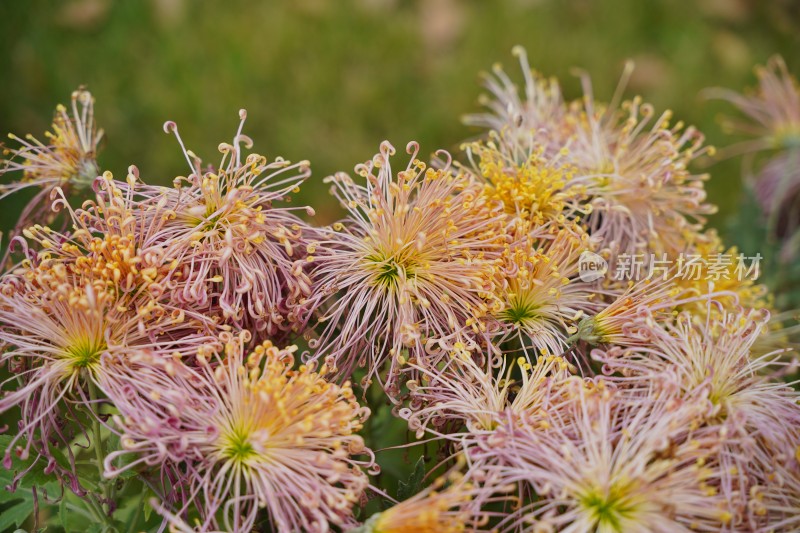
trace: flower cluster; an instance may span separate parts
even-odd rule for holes
[[[83,89],[74,93],[71,114],[59,106],[48,144],[12,136],[20,147],[7,149],[0,174],[22,172],[18,180],[3,186],[1,198],[27,186],[40,188],[10,240],[0,281],[1,411],[15,423],[5,443],[3,467],[13,472],[9,490],[25,486],[104,530],[392,532],[413,531],[588,532],[793,531],[800,527],[800,395],[787,378],[795,369],[787,355],[795,330],[776,309],[769,290],[720,257],[745,257],[706,226],[705,175],[692,174],[690,163],[714,150],[703,145],[703,136],[638,98],[622,100],[629,66],[611,103],[595,102],[587,75],[582,99],[567,100],[557,83],[530,70],[524,51],[516,48],[525,81],[521,89],[499,67],[487,80],[486,113],[467,116],[466,123],[487,130],[480,139],[463,145],[457,157],[440,150],[427,160],[413,141],[402,158],[388,141],[351,176],[342,172],[324,179],[345,215],[331,226],[315,226],[313,208],[292,206],[291,197],[310,176],[310,165],[252,153],[253,142],[244,133],[244,110],[232,142],[219,144],[220,164],[204,166],[169,121],[164,130],[176,137],[190,170],[167,186],[144,183],[133,165],[123,181],[100,169],[91,95]],[[790,170],[800,123],[797,85],[776,59],[760,73],[761,89],[755,97],[724,94],[757,122],[759,141],[746,147],[786,150],[764,166],[759,188],[771,207],[793,189],[768,179],[778,165]],[[407,429],[409,436],[438,450],[435,475],[415,471],[395,494],[385,481],[376,444]],[[641,256],[643,270],[657,275],[616,275]],[[686,257],[714,276],[684,276]],[[781,206],[777,218],[791,225],[792,208]],[[393,422],[403,430],[376,435]]]

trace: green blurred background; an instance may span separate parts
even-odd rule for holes
[[[591,72],[598,98],[610,98],[626,58],[638,64],[627,95],[641,94],[660,109],[672,107],[677,117],[702,128],[713,145],[727,144],[716,119],[730,108],[723,102],[708,102],[697,94],[709,85],[741,88],[754,83],[751,66],[781,52],[796,73],[800,59],[800,3],[793,0],[613,0],[519,0],[503,2],[440,0],[376,0],[194,3],[184,0],[119,1],[89,0],[6,2],[0,3],[0,96],[0,130],[40,135],[49,125],[55,103],[68,101],[71,90],[84,83],[96,96],[96,118],[107,134],[100,165],[122,177],[129,163],[138,165],[145,181],[166,183],[187,170],[176,141],[161,131],[164,120],[176,120],[188,145],[207,162],[218,161],[217,143],[233,138],[239,107],[249,109],[246,131],[256,142],[255,149],[267,155],[311,160],[314,174],[300,198],[315,205],[321,222],[329,222],[340,214],[321,183],[324,176],[369,158],[384,138],[399,146],[415,138],[428,153],[440,147],[455,149],[461,140],[477,134],[460,123],[461,114],[478,110],[479,73],[499,61],[519,80],[519,70],[509,50],[517,43],[525,46],[535,69],[560,77],[568,97],[580,95],[574,66]],[[722,218],[735,211],[740,185],[739,161],[728,161],[711,167],[710,197],[722,207]],[[10,228],[25,197],[6,200],[0,215],[0,229]]]

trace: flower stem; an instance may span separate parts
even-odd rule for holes
[[[100,419],[99,420],[100,412],[98,401],[99,396],[95,384],[91,379],[87,379],[89,396],[91,402],[92,434],[92,445],[94,449],[96,463],[99,474],[99,485],[102,491],[102,499],[99,503],[93,500],[89,500],[95,510],[99,512],[106,531],[113,530],[111,518],[106,510],[103,502],[109,500],[108,483],[103,479],[104,471],[104,461],[105,455],[102,444],[102,437]]]

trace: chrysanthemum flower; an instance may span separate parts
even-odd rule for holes
[[[593,248],[588,235],[576,225],[566,223],[559,227],[554,226],[532,229],[530,224],[519,221],[511,235],[513,241],[504,248],[496,293],[502,305],[494,315],[505,327],[503,339],[513,338],[518,340],[523,350],[533,349],[532,359],[540,353],[560,355],[568,348],[567,340],[582,315],[598,310],[597,288],[579,279],[579,259],[582,252]]]
[[[47,458],[52,457],[48,450],[49,441],[69,442],[71,436],[62,433],[62,427],[77,403],[94,403],[95,386],[104,372],[101,356],[107,353],[125,354],[133,348],[161,354],[193,355],[198,342],[215,338],[207,333],[214,324],[200,316],[193,316],[152,299],[135,306],[124,293],[108,289],[103,281],[85,279],[71,272],[70,267],[57,263],[45,263],[4,277],[0,286],[0,339],[4,346],[2,360],[12,375],[2,383],[2,389],[8,391],[0,401],[0,413],[18,405],[23,412],[18,434],[6,450],[4,462],[8,467],[12,451],[26,458],[32,446]],[[24,448],[13,449],[20,438],[25,440]]]
[[[487,447],[484,453],[492,455],[497,466],[492,470],[505,482],[520,484],[520,507],[499,524],[499,529],[507,530],[582,532],[657,532],[722,531],[730,518],[724,497],[712,487],[719,474],[715,465],[708,460],[711,451],[706,438],[692,432],[693,409],[653,395],[641,397],[637,403],[618,401],[614,390],[608,387],[588,387],[576,381],[574,401],[554,412],[547,429],[519,427],[514,429],[508,443],[502,448]]]
[[[800,148],[800,88],[796,79],[790,74],[784,61],[780,56],[773,56],[765,67],[759,65],[756,69],[759,85],[754,94],[744,95],[731,90],[719,89],[709,91],[709,95],[725,99],[732,103],[749,118],[750,122],[726,120],[725,125],[732,131],[738,131],[756,138],[729,149],[740,152],[746,152],[769,149]]]
[[[573,134],[569,147],[567,162],[576,167],[578,174],[594,178],[587,187],[592,211],[587,220],[590,234],[602,241],[601,246],[622,253],[652,252],[658,254],[665,252],[675,257],[705,224],[705,215],[714,213],[717,208],[706,203],[703,182],[708,176],[691,174],[687,168],[691,161],[710,150],[703,146],[704,137],[693,127],[684,129],[682,123],[670,125],[671,112],[667,111],[656,117],[654,109],[637,98],[623,103],[620,109],[599,107],[594,101],[587,80],[583,105],[572,105],[569,120],[574,121]]]
[[[492,496],[492,487],[485,487],[468,480],[458,472],[452,472],[444,476],[435,479],[428,487],[410,498],[374,515],[352,533],[451,533],[488,531],[487,526],[490,512],[480,510],[480,504]]]
[[[23,230],[27,254],[33,264],[48,263],[65,265],[72,273],[94,282],[104,283],[107,289],[121,293],[133,303],[142,303],[162,297],[165,291],[179,279],[178,262],[169,256],[166,244],[158,240],[157,235],[161,227],[173,214],[162,206],[143,205],[137,201],[136,194],[138,170],[131,166],[125,184],[115,181],[111,172],[106,172],[95,180],[94,200],[86,200],[78,210],[72,209],[60,188],[54,191],[53,211],[67,210],[67,219],[71,226],[67,232],[61,232],[36,224]],[[33,243],[42,250],[35,254],[26,247]]]
[[[109,358],[109,379],[101,383],[121,414],[114,420],[122,429],[123,450],[107,456],[106,475],[113,478],[122,470],[141,464],[171,465],[185,472],[186,494],[184,505],[176,509],[165,503],[162,510],[173,522],[191,524],[199,530],[251,531],[260,508],[265,508],[274,527],[281,531],[327,531],[330,524],[345,526],[354,524],[351,509],[369,483],[362,468],[373,466],[370,453],[357,433],[370,411],[358,405],[349,384],[339,386],[326,381],[327,367],[302,366],[292,371],[294,347],[279,349],[266,340],[247,356],[243,349],[250,336],[245,333],[228,339],[222,352],[211,346],[201,352],[197,368],[142,353],[129,359]],[[139,457],[117,469],[115,458],[135,453]],[[358,455],[367,455],[365,462],[353,458]]]
[[[472,143],[466,147],[468,158],[478,157],[478,161],[473,163],[474,170],[485,182],[484,193],[489,199],[502,202],[506,212],[512,219],[518,218],[540,225],[562,219],[583,210],[579,202],[586,197],[586,186],[575,175],[576,169],[565,162],[566,150],[554,156],[544,156],[542,147],[529,147],[512,144],[506,137],[508,133],[489,132],[490,141]]]
[[[508,364],[504,361],[496,368],[491,365],[480,365],[467,353],[454,353],[450,360],[436,370],[420,369],[422,376],[419,382],[408,383],[412,391],[410,406],[399,410],[399,416],[408,420],[410,429],[416,432],[419,439],[426,431],[438,436],[449,437],[443,432],[448,424],[456,429],[464,429],[473,435],[492,432],[496,428],[514,418],[546,417],[557,391],[572,375],[577,369],[561,356],[539,356],[532,364],[522,357]],[[457,439],[462,441],[463,433],[455,433]]]
[[[798,233],[800,226],[800,164],[800,146],[793,151],[778,154],[763,165],[754,180],[753,191],[763,214],[767,216],[767,230],[784,243],[781,249],[780,259],[784,262],[788,262],[797,255],[800,244]]]
[[[279,207],[275,205],[286,200],[310,174],[308,161],[293,164],[280,158],[270,162],[264,156],[252,153],[244,157],[242,147],[250,148],[253,142],[241,133],[247,113],[242,110],[239,128],[232,144],[220,144],[222,160],[218,168],[203,173],[196,155],[184,148],[175,123],[167,122],[164,129],[177,135],[192,172],[187,178],[175,178],[174,187],[144,186],[137,191],[149,205],[162,206],[172,213],[155,237],[168,245],[170,254],[181,266],[182,280],[173,294],[174,298],[189,305],[219,305],[226,319],[240,326],[271,336],[302,328],[308,316],[304,301],[312,292],[311,281],[303,268],[312,259],[306,255],[306,240],[311,228],[293,213],[299,210],[314,214],[311,208]]]
[[[741,511],[747,504],[747,496],[752,487],[761,484],[774,468],[773,459],[762,463],[754,459],[759,448],[767,450],[761,457],[791,456],[796,446],[795,428],[800,426],[800,395],[786,383],[770,380],[765,374],[784,350],[752,359],[751,349],[767,323],[769,314],[766,310],[752,311],[721,312],[700,326],[688,313],[681,314],[673,321],[641,328],[641,333],[647,336],[648,342],[629,350],[594,351],[593,357],[604,362],[607,372],[620,372],[621,381],[632,387],[647,388],[652,379],[665,379],[672,384],[677,396],[703,409],[699,422],[710,427],[719,427],[736,440],[724,444],[720,453],[721,460],[728,465],[728,474],[722,488],[731,500],[738,499]]]
[[[789,73],[785,63],[781,57],[775,55],[767,64],[756,68],[759,85],[754,94],[740,94],[730,90],[719,89],[711,90],[709,94],[731,102],[747,117],[748,121],[728,119],[722,124],[731,131],[743,133],[750,138],[725,149],[727,154],[749,153],[768,150],[773,156],[756,171],[751,168],[752,163],[748,158],[745,168],[756,199],[767,218],[768,232],[785,242],[781,254],[786,262],[797,254],[799,238],[796,233],[800,225],[797,214],[800,200],[800,174],[797,163],[800,152],[800,86],[795,78]]]
[[[624,292],[595,314],[581,319],[569,340],[570,342],[585,341],[592,345],[605,344],[627,345],[640,342],[635,329],[641,325],[641,316],[649,314],[661,317],[683,303],[693,302],[697,297],[680,298],[683,291],[670,280],[652,280],[646,279],[636,282],[630,281]]]
[[[99,181],[96,201],[86,201],[82,209],[72,210],[61,192],[55,207],[66,207],[73,231],[65,234],[37,225],[24,230],[25,239],[18,238],[25,246],[27,259],[0,279],[0,341],[5,346],[0,360],[9,367],[11,376],[1,384],[8,393],[0,401],[0,412],[19,404],[22,410],[22,421],[18,435],[6,451],[6,464],[18,439],[25,438],[25,446],[16,452],[26,457],[32,445],[47,458],[51,457],[47,447],[50,441],[69,442],[71,436],[61,433],[65,418],[74,410],[76,403],[94,403],[94,388],[102,372],[101,355],[105,353],[125,353],[130,349],[146,350],[159,354],[194,355],[198,344],[214,341],[219,331],[214,318],[198,311],[177,307],[165,298],[165,289],[171,283],[176,265],[156,247],[144,247],[149,235],[135,204],[115,185],[109,174]]]
[[[396,395],[396,379],[404,362],[411,359],[426,362],[425,343],[451,338],[463,331],[479,334],[485,330],[484,322],[490,311],[493,280],[503,237],[499,208],[488,203],[468,176],[429,168],[417,158],[418,146],[412,142],[408,147],[412,157],[407,167],[394,176],[389,160],[395,149],[384,141],[379,154],[356,170],[367,182],[359,186],[347,174],[340,173],[328,179],[334,185],[333,192],[349,212],[349,217],[328,231],[316,247],[314,277],[319,287],[317,300],[327,301],[320,320],[323,326],[320,337],[312,343],[319,348],[319,356],[332,355],[339,372],[349,376],[358,365],[368,365],[370,378],[377,376],[385,360],[390,359],[389,376],[385,388]]]
[[[639,330],[646,343],[629,350],[596,351],[593,355],[606,363],[610,370],[620,371],[629,382],[637,378],[643,387],[656,374],[671,380],[684,398],[705,404],[707,410],[706,415],[709,419],[727,422],[729,426],[744,435],[754,436],[759,433],[771,442],[782,442],[784,434],[783,427],[788,423],[800,422],[800,408],[797,404],[799,397],[788,384],[770,380],[761,373],[772,366],[780,353],[767,354],[756,359],[751,358],[750,351],[769,319],[769,313],[764,310],[740,310],[721,314],[701,325],[688,313],[683,313],[674,320],[655,324],[651,321]]]
[[[558,163],[555,168],[544,167],[547,173],[527,181],[551,195],[558,190],[553,184],[564,184],[558,195],[588,197],[584,206],[591,234],[602,241],[602,247],[617,253],[643,251],[679,253],[705,222],[705,215],[713,213],[716,209],[705,202],[704,175],[693,175],[686,169],[690,162],[711,149],[702,147],[704,138],[694,127],[684,129],[681,123],[670,126],[670,111],[656,117],[654,109],[637,98],[619,105],[621,92],[631,71],[629,66],[609,107],[595,103],[588,77],[584,77],[584,98],[566,106],[556,82],[546,82],[531,72],[523,49],[516,47],[513,52],[519,56],[525,79],[524,99],[520,97],[518,89],[500,69],[496,69],[498,81],[490,80],[489,87],[496,99],[487,104],[494,113],[467,117],[467,123],[491,128],[499,141],[495,143],[519,165],[525,161],[519,154]],[[541,172],[541,164],[529,166],[528,172]],[[491,162],[492,152],[482,154]],[[561,180],[552,178],[559,169]]]
[[[23,174],[17,182],[0,185],[0,199],[20,190],[30,187],[37,187],[41,189],[23,210],[16,228],[21,229],[35,221],[49,223],[47,200],[54,188],[61,187],[67,194],[88,188],[99,174],[96,158],[99,144],[104,132],[95,128],[93,108],[93,98],[88,91],[80,89],[72,93],[72,102],[70,111],[61,104],[57,108],[51,131],[45,133],[48,143],[44,143],[29,135],[24,139],[9,133],[9,138],[20,144],[18,148],[4,148],[3,155],[9,158],[0,162],[0,176],[18,171]]]
[[[524,79],[523,92],[498,65],[493,66],[494,77],[486,76],[485,87],[490,91],[491,96],[483,96],[480,101],[490,112],[468,115],[463,119],[467,125],[478,126],[502,134],[503,139],[531,154],[537,149],[544,150],[540,155],[547,159],[557,155],[565,145],[568,135],[564,118],[568,111],[558,81],[554,78],[545,78],[531,70],[524,47],[516,46],[512,51],[519,60]]]

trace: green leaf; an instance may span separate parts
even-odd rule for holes
[[[0,478],[6,484],[10,483],[16,473],[22,472],[33,466],[23,477],[20,481],[18,487],[21,488],[29,488],[35,486],[41,487],[49,483],[56,481],[56,477],[52,474],[46,474],[44,471],[47,466],[48,462],[45,458],[36,453],[32,450],[28,458],[24,460],[20,459],[12,449],[11,455],[12,465],[10,470],[6,470],[0,466]],[[63,467],[68,467],[69,462],[65,455],[60,450],[52,449],[50,451],[57,463]],[[0,435],[0,453],[5,453],[5,451],[10,445],[14,437],[10,435]],[[0,501],[3,501],[1,495]]]
[[[398,487],[397,496],[399,501],[403,501],[417,493],[420,489],[426,473],[425,457],[421,456],[418,460],[407,482],[400,480],[398,482]]]
[[[0,510],[0,531],[3,531],[12,526],[19,528],[28,518],[34,512],[33,498],[31,493],[24,494],[24,490],[13,494],[18,497],[12,501],[9,505]]]
[[[145,521],[149,521],[149,520],[154,509],[152,507],[149,502],[150,501],[145,501],[143,507],[143,514]]]
[[[106,444],[107,453],[111,453],[115,451],[119,451],[123,449],[120,442],[120,437],[117,435],[112,433],[108,438]],[[114,466],[119,469],[134,461],[138,458],[136,454],[130,453],[117,458]],[[123,471],[115,476],[114,479],[121,479],[126,480],[138,476],[138,471],[134,467]]]
[[[64,528],[67,533],[69,533],[70,529],[68,525],[70,515],[67,509],[67,500],[66,496],[61,499],[59,507],[59,515],[60,525]]]

